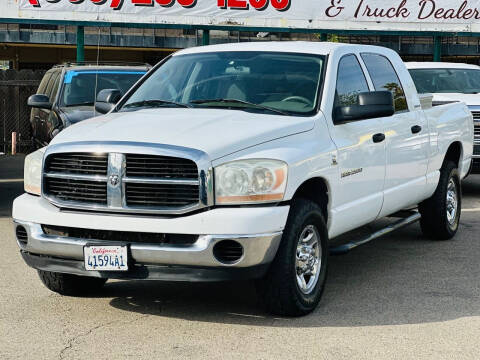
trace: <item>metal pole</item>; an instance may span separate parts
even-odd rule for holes
[[[84,27],[82,26],[77,26],[77,57],[76,61],[79,62],[84,62],[85,58],[84,37],[85,39],[84,31]]]
[[[202,32],[202,45],[209,45],[210,43],[210,31],[205,29]]]
[[[441,61],[442,49],[441,36],[436,35],[433,37],[434,43],[434,48],[433,59],[435,62],[439,62]]]
[[[12,132],[11,137],[11,153],[12,155],[16,155],[17,143],[17,134],[16,132]]]

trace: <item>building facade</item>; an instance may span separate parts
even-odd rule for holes
[[[390,35],[380,32],[374,33],[370,32],[363,34],[358,31],[354,34],[343,34],[338,31],[334,34],[316,33],[239,31],[233,30],[228,31],[214,30],[209,31],[209,44],[231,42],[260,41],[287,41],[292,40],[327,41],[367,44],[385,46],[395,50],[407,61],[433,61],[436,50],[438,55],[436,60],[480,64],[480,37],[472,36],[436,36],[412,34]],[[85,61],[127,61],[142,62],[154,64],[169,54],[180,49],[203,44],[203,31],[194,29],[178,29],[110,27],[93,27],[85,26],[84,31]],[[47,69],[58,63],[76,61],[77,33],[77,26],[57,25],[0,23],[0,64],[13,69]]]

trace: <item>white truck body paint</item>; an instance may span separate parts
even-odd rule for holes
[[[13,217],[15,221],[92,229],[212,235],[255,235],[284,230],[289,210],[289,202],[302,184],[311,179],[320,178],[325,182],[328,190],[328,228],[330,239],[431,197],[436,189],[443,160],[450,145],[458,141],[462,150],[458,168],[463,178],[467,173],[473,150],[473,126],[472,115],[463,103],[453,103],[422,110],[417,92],[409,73],[398,55],[389,49],[372,46],[320,43],[282,42],[278,43],[254,43],[218,45],[182,50],[172,56],[205,52],[242,51],[263,51],[328,55],[319,110],[316,115],[303,117],[262,114],[231,110],[207,109],[152,109],[110,114],[85,121],[70,127],[58,135],[51,144],[67,147],[71,144],[88,141],[103,142],[147,143],[187,147],[200,150],[207,154],[213,168],[234,160],[263,158],[281,160],[288,164],[288,180],[283,202],[259,206],[224,208],[220,206],[198,213],[172,217],[149,217],[136,214],[111,214],[60,210],[41,197],[23,195],[14,202]],[[397,113],[390,117],[363,120],[334,125],[332,117],[339,59],[345,55],[355,54],[365,74],[370,90],[374,90],[372,79],[361,57],[362,52],[382,55],[390,60],[403,86],[409,110]],[[377,133],[385,133],[386,141],[374,143],[371,136]],[[412,134],[411,129],[416,124],[423,128],[419,134]]]

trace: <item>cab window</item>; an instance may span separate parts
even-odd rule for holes
[[[377,54],[365,53],[361,55],[369,73],[376,91],[387,90],[392,92],[394,99],[395,112],[408,111],[408,107],[405,94],[403,88],[395,70],[389,60],[384,56]]]
[[[53,72],[49,82],[46,88],[45,93],[49,98],[51,103],[52,102],[54,101],[55,94],[53,94],[53,89],[59,74],[58,72]]]
[[[41,81],[41,82],[37,91],[37,94],[41,94],[46,95],[45,90],[46,92],[46,88],[52,75],[52,71],[48,71],[44,76]]]
[[[369,90],[367,82],[362,69],[356,56],[352,54],[353,55],[347,55],[341,58],[338,67],[336,90],[334,103],[334,107],[353,105],[357,103],[358,94],[362,92],[368,92]]]

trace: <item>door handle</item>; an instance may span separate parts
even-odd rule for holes
[[[412,126],[411,129],[412,134],[416,134],[421,132],[422,131],[422,127],[418,125],[414,125],[416,126]]]
[[[379,143],[384,141],[386,137],[385,138],[385,134],[381,133],[377,133],[372,136],[372,139],[374,143]]]

